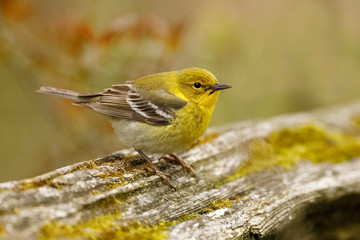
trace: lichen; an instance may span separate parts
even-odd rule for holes
[[[111,190],[120,186],[124,186],[130,183],[121,177],[118,176],[123,176],[124,173],[117,172],[115,173],[109,172],[107,173],[101,173],[96,176],[103,178],[108,178],[112,177],[111,182],[108,182],[105,186],[104,184],[103,189],[107,191]],[[97,190],[92,192],[95,195],[101,193],[101,191]]]
[[[91,239],[97,237],[99,233],[114,228],[116,225],[116,220],[121,218],[119,213],[114,213],[112,214],[108,214],[90,219],[92,220],[82,222],[75,225],[65,224],[61,224],[56,221],[51,222],[42,227],[39,234],[39,239],[71,239],[82,238],[87,239],[87,238]]]
[[[125,203],[123,202],[127,199],[126,198],[122,199],[119,198],[121,197],[117,197],[113,195],[112,195],[105,198],[100,199],[97,201],[83,206],[83,208],[86,208],[87,210],[96,209],[100,209],[104,212],[105,211],[111,212],[109,211],[118,211],[119,209],[120,204]]]
[[[58,184],[53,183],[54,178],[60,176],[58,175],[53,175],[46,178],[38,178],[40,177],[31,178],[20,181],[18,185],[13,188],[5,189],[4,188],[5,191],[9,190],[22,191],[30,189],[37,188],[47,185],[60,189],[65,186]],[[72,169],[71,169],[66,173],[70,173],[75,172],[81,170],[93,169],[98,167],[98,166],[94,161],[90,160],[91,161],[87,161],[80,164],[76,167]]]
[[[40,231],[39,236],[39,240],[64,239],[116,239],[123,240],[121,239],[132,240],[142,239],[149,240],[159,240],[167,238],[166,230],[172,226],[184,221],[192,219],[213,211],[231,206],[234,203],[228,199],[220,199],[218,200],[209,202],[208,207],[204,208],[198,213],[186,214],[173,221],[161,221],[156,224],[147,224],[136,222],[126,225],[126,226],[120,223],[121,217],[121,212],[110,213],[102,216],[97,216],[90,220],[84,221],[74,225],[68,224],[62,224],[56,221],[51,222],[43,226]]]
[[[128,182],[126,181],[121,181],[117,182],[114,182],[108,185],[107,184],[104,188],[108,191],[111,190],[120,186],[124,186],[128,184]]]
[[[115,177],[121,177],[125,174],[124,173],[123,171],[107,171],[109,172],[104,172],[97,174],[97,176],[102,178]]]
[[[233,201],[232,201],[228,199],[218,199],[220,200],[212,201],[209,203],[210,207],[214,210],[222,209],[223,208],[227,208],[233,205]]]
[[[173,224],[161,221],[157,224],[147,225],[137,222],[124,226],[118,221],[121,219],[120,212],[117,212],[96,217],[90,220],[73,225],[60,223],[55,221],[47,224],[41,228],[39,235],[39,239],[43,240],[56,239],[117,239],[121,240],[144,239],[157,239],[155,240],[165,239],[167,236],[164,230],[168,229]]]
[[[234,202],[228,199],[219,199],[214,201],[209,202],[208,206],[202,209],[201,209],[200,213],[201,215],[207,213],[212,212],[219,209],[226,208],[230,207],[233,203]]]
[[[136,175],[136,171],[139,171],[139,169],[135,167],[131,164],[131,161],[124,161],[121,166],[121,168],[116,169],[116,167],[114,168],[113,166],[113,170],[109,171],[104,171],[97,174],[97,177],[104,178],[112,178],[112,182],[103,187],[105,188],[104,189],[108,191],[117,187],[122,186],[129,184],[129,182],[135,181],[135,177],[130,178],[130,180],[128,176],[126,179],[123,178],[124,174],[130,175],[131,173],[134,177]],[[131,154],[127,155],[124,155],[124,159],[128,160],[131,158],[133,158],[137,155]]]
[[[47,177],[42,178],[40,177],[31,178],[20,181],[15,187],[6,189],[1,189],[1,192],[12,190],[18,191],[22,191],[30,189],[37,188],[47,185],[55,188],[60,189],[64,187],[62,184],[53,182],[53,179],[59,176],[61,174],[56,174],[54,175],[50,175]],[[70,168],[65,174],[73,173],[77,171],[94,169],[99,167],[99,166],[111,163],[109,160],[105,161],[97,160],[89,160],[91,161],[86,161],[76,165],[74,168]],[[111,171],[99,173],[97,176],[102,178],[113,177],[122,177],[124,173],[132,172],[135,168],[127,161],[125,161],[123,167],[122,165],[121,171]],[[123,186],[129,183],[123,179],[119,179],[119,181],[113,184],[109,185],[108,190],[114,188],[118,186]],[[123,155],[124,159],[126,159],[127,155]]]
[[[98,167],[99,166],[95,161],[91,160],[90,161],[86,161],[81,163],[82,164],[78,164],[75,168],[70,169],[67,173],[70,173],[75,172],[81,170],[85,170],[94,169]]]
[[[253,173],[278,166],[289,169],[302,160],[307,160],[316,163],[328,162],[333,163],[340,163],[355,157],[360,156],[360,138],[358,137],[341,133],[327,131],[322,127],[317,125],[309,124],[301,127],[291,128],[286,128],[279,131],[274,131],[266,138],[253,140],[250,146],[250,159],[240,166],[235,173],[216,185],[221,185],[251,173]]]
[[[34,188],[37,188],[48,184],[51,181],[48,179],[41,180],[29,179],[25,179],[25,180],[19,183],[20,184],[16,186],[14,190],[22,191]]]
[[[190,214],[186,214],[177,219],[178,220],[173,221],[174,226],[175,225],[181,222],[182,222],[196,218],[201,216],[201,214],[197,213],[188,213]]]

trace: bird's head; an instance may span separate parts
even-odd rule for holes
[[[219,83],[213,74],[206,70],[197,68],[190,68],[178,72],[179,88],[188,101],[195,103],[201,106],[212,110],[218,98],[219,90],[226,89],[232,87],[229,84]]]

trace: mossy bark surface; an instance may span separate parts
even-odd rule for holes
[[[92,160],[65,167],[30,179],[0,183],[0,239],[170,239],[290,239],[328,239],[332,237],[346,239],[356,233],[360,222],[360,133],[359,128],[360,102],[344,106],[276,117],[271,119],[242,122],[219,128],[210,129],[204,137],[188,151],[178,154],[193,167],[199,178],[195,179],[180,166],[169,162],[158,161],[159,168],[172,176],[171,180],[177,190],[172,190],[155,175],[146,170],[146,163],[131,150],[120,151]]]

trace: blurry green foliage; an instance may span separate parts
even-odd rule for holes
[[[215,74],[219,80],[234,85],[231,90],[222,93],[213,116],[212,126],[257,117],[265,117],[287,112],[303,110],[351,101],[360,97],[360,2],[355,0],[312,0],[298,1],[294,0],[254,1],[157,1],[89,1],[1,0],[0,5],[0,76],[2,91],[0,98],[0,163],[2,168],[0,181],[30,177],[77,161],[86,160],[121,148],[105,118],[86,109],[72,106],[69,101],[37,94],[33,91],[42,85],[46,85],[83,91],[97,91],[116,83],[120,83],[152,73],[194,67],[206,68]]]

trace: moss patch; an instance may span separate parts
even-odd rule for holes
[[[178,219],[172,222],[173,224],[174,225],[178,224],[178,223],[193,219],[201,216],[201,214],[197,213],[189,213],[191,214],[186,214],[182,216]]]
[[[61,224],[55,221],[50,223],[46,225],[41,228],[40,233],[39,239],[57,239],[61,238],[68,239],[73,238],[73,239],[82,237],[85,238],[94,238],[102,231],[113,228],[116,224],[115,220],[120,218],[120,214],[114,213],[116,214],[109,214],[98,217],[96,217],[91,220],[80,223],[76,225]]]
[[[47,185],[56,188],[60,189],[65,186],[57,183],[53,183],[53,179],[63,174],[54,174],[55,175],[50,175],[46,178],[38,177],[31,178],[20,181],[18,185],[13,188],[5,189],[0,190],[3,191],[13,190],[17,191],[22,191],[30,189],[37,188]],[[107,190],[111,189],[128,184],[126,180],[122,179],[123,174],[133,172],[136,168],[128,161],[124,161],[120,171],[112,171],[100,173],[99,172],[98,177],[106,178],[109,177],[119,177],[119,180],[108,186]],[[97,160],[92,160],[79,163],[73,168],[69,169],[65,174],[67,174],[82,170],[95,169],[102,165],[110,164],[118,158],[111,158],[104,160],[103,159]],[[130,156],[124,155],[121,159],[128,160],[129,157],[134,156],[131,153]]]
[[[53,187],[57,188],[61,188],[64,186],[57,184],[53,184],[52,180],[60,175],[61,174],[56,174],[58,175],[54,175],[47,177],[49,178],[43,178],[39,177],[31,178],[20,181],[18,185],[15,188],[11,189],[4,189],[7,190],[11,190],[22,191],[34,188],[38,188],[46,185],[50,185]],[[81,170],[92,169],[97,168],[98,166],[94,161],[90,160],[91,161],[84,162],[80,164],[74,168],[68,171],[68,173],[70,173]]]
[[[232,175],[217,185],[221,185],[251,173],[253,173],[277,166],[281,166],[288,170],[302,160],[308,160],[314,163],[330,162],[331,163],[340,163],[355,157],[360,156],[360,139],[359,137],[332,132],[328,132],[320,126],[310,124],[304,126],[292,129],[288,128],[278,131],[274,131],[266,139],[255,139],[250,145],[250,159],[240,166],[238,170]]]
[[[151,239],[164,239],[168,236],[163,231],[168,228],[168,224],[162,222],[156,225],[144,225],[140,223],[134,223],[128,226],[123,226],[117,222],[118,219],[112,215],[105,216],[97,217],[92,220],[75,225],[62,225],[56,222],[51,223],[43,227],[41,230],[39,239],[45,240],[52,239],[116,239],[120,240]]]
[[[116,239],[123,240],[121,239],[131,240],[135,239],[156,240],[166,239],[167,235],[164,231],[170,227],[184,221],[199,217],[203,214],[231,206],[234,203],[228,199],[220,199],[215,201],[211,201],[208,207],[204,208],[198,213],[187,214],[174,221],[169,222],[165,221],[161,221],[157,224],[143,224],[139,222],[136,222],[129,225],[125,226],[120,223],[121,217],[119,212],[117,212],[96,217],[90,220],[73,225],[67,224],[61,224],[55,221],[43,226],[40,231],[39,239],[43,240],[54,239]]]
[[[119,207],[123,202],[124,204],[124,199],[120,199],[119,197],[116,197],[112,195],[105,198],[99,199],[98,201],[90,203],[90,204],[83,205],[83,208],[87,210],[91,210],[99,212],[100,211],[103,213],[115,212],[119,211]]]
[[[227,208],[233,205],[233,201],[232,201],[228,199],[218,199],[220,200],[212,201],[209,203],[210,207],[214,210],[222,209],[223,208]]]
[[[39,238],[43,240],[56,239],[117,239],[121,240],[144,239],[165,239],[167,236],[164,231],[174,224],[166,222],[161,222],[155,225],[145,225],[138,222],[133,223],[127,226],[123,226],[119,221],[121,219],[120,212],[116,213],[108,214],[96,217],[90,220],[79,223],[75,225],[65,224],[61,224],[55,221],[43,226],[40,231]]]
[[[215,211],[216,210],[229,207],[233,204],[233,201],[232,201],[228,199],[221,199],[217,200],[209,202],[209,206],[205,208],[203,208],[200,212],[200,214],[204,214]]]

